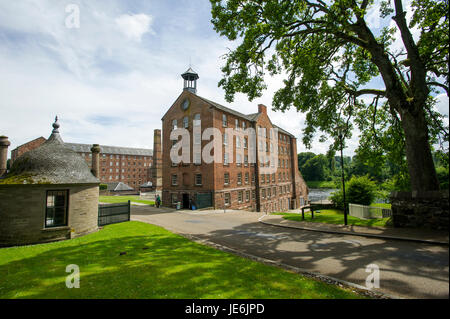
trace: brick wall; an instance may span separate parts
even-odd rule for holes
[[[227,147],[223,142],[223,138],[226,128],[242,127],[245,122],[245,128],[253,127],[254,123],[233,113],[212,107],[202,99],[185,90],[178,98],[163,118],[163,205],[172,206],[172,195],[180,202],[184,193],[193,199],[196,193],[211,192],[213,196],[213,206],[217,209],[224,208],[269,211],[283,210],[300,207],[300,198],[304,198],[302,202],[306,205],[307,197],[307,187],[298,171],[296,147],[291,146],[297,141],[288,134],[279,133],[278,144],[281,148],[278,156],[281,165],[275,174],[275,182],[271,172],[269,183],[265,174],[263,181],[259,171],[261,166],[244,163],[244,157],[249,156],[248,149],[243,147],[243,136],[241,136],[240,148],[236,148],[236,137],[229,134]],[[190,143],[192,152],[192,120],[196,113],[201,115],[202,129],[213,127],[219,130],[222,136],[220,143],[222,151],[221,161],[208,164],[204,163],[200,165],[190,164],[172,166],[170,156],[170,151],[172,144],[169,137],[172,130],[172,121],[176,118],[178,127],[182,127],[184,116],[189,118]],[[259,104],[258,109],[260,114],[257,120],[256,125],[269,129],[273,127],[267,115],[265,106]],[[228,146],[232,145],[232,155],[229,153],[230,164],[225,165],[223,161],[225,152],[229,152]],[[203,182],[201,186],[196,186],[194,182],[195,174],[201,174]],[[190,107],[184,112],[180,105],[187,97],[190,101]],[[172,185],[172,175],[177,175],[178,185]],[[231,197],[230,205],[225,206],[225,196]],[[242,164],[237,163],[237,151],[241,154]],[[223,114],[227,115],[227,126],[223,125]],[[202,150],[206,145],[210,141],[202,141]],[[229,178],[229,182],[225,184],[225,173]],[[248,174],[248,182],[246,182],[245,174]],[[257,135],[257,145],[260,140]],[[193,160],[193,154],[191,154],[191,163]],[[249,199],[246,198],[249,191]],[[273,147],[277,147],[275,142]]]
[[[38,147],[43,144],[46,140],[43,136],[33,140],[22,145],[11,151],[11,164],[20,156],[25,153]]]

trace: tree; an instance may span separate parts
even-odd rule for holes
[[[302,152],[298,154],[298,166],[301,172],[301,169],[303,166],[307,161],[315,156],[316,156],[316,154],[312,152]]]
[[[303,176],[306,181],[320,181],[326,179],[327,172],[326,167],[327,169],[327,159],[324,155],[320,154],[311,158],[302,165],[301,172]]]
[[[329,2],[321,0],[227,0],[210,0],[212,5],[212,22],[216,31],[231,40],[242,38],[242,42],[233,50],[226,54],[226,63],[222,70],[224,77],[219,83],[225,90],[226,100],[232,101],[236,92],[246,93],[250,100],[260,96],[266,87],[264,80],[265,70],[271,75],[285,74],[284,86],[275,93],[273,101],[274,110],[285,110],[293,106],[299,111],[307,113],[303,141],[308,148],[318,128],[335,139],[334,149],[338,146],[336,127],[344,125],[351,128],[352,119],[362,132],[361,146],[376,152],[391,152],[394,159],[400,163],[406,160],[412,190],[437,190],[439,186],[429,144],[438,137],[448,142],[448,126],[444,127],[441,114],[433,110],[433,94],[444,91],[448,94],[448,0],[413,0],[410,5],[414,13],[408,26],[402,0],[382,1],[375,4],[373,0],[337,0]],[[392,27],[388,25],[378,31],[369,24],[368,15],[374,10],[380,10],[380,20],[391,16],[395,23]],[[404,47],[398,51],[392,47],[396,30],[400,35]],[[420,32],[419,39],[415,42],[412,31],[416,27]]]
[[[376,186],[374,182],[367,176],[361,176],[359,177],[353,176],[346,185],[346,204],[352,203],[354,204],[369,205],[375,200],[376,194]],[[332,193],[331,200],[338,208],[343,209],[343,194],[342,188],[336,192]]]

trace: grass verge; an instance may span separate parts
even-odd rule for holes
[[[362,297],[350,291],[277,268],[243,258],[206,246],[194,242],[156,226],[134,221],[106,226],[98,232],[70,240],[52,243],[0,249],[0,298],[171,298],[354,298]],[[80,288],[66,289],[66,265],[77,264],[80,270]]]
[[[154,205],[154,201],[147,200],[143,200],[138,196],[99,196],[99,202],[108,203],[121,203],[126,202],[129,200],[132,202],[145,204],[150,205]]]
[[[310,222],[320,223],[337,224],[344,224],[344,215],[342,211],[334,209],[329,209],[325,210],[320,210],[320,213],[314,212],[314,219],[311,219],[311,212],[305,212],[305,221]],[[366,220],[358,218],[353,216],[347,215],[348,225],[363,226],[391,227],[391,218],[371,219]],[[296,221],[302,221],[302,215],[294,213],[274,213],[277,215],[283,215],[284,219]]]

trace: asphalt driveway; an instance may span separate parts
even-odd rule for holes
[[[133,206],[131,219],[154,224],[176,233],[192,235],[242,252],[347,281],[364,286],[368,275],[365,268],[370,264],[376,264],[380,270],[380,286],[379,291],[393,295],[409,298],[449,298],[449,247],[391,240],[367,238],[358,236],[329,234],[263,225],[257,221],[263,214],[243,211],[175,211],[171,209],[161,208]]]

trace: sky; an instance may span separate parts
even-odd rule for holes
[[[55,116],[59,118],[61,135],[65,142],[148,148],[153,148],[153,130],[161,127],[161,118],[182,91],[183,83],[180,75],[191,66],[199,75],[197,86],[199,95],[246,114],[257,112],[257,105],[261,103],[268,106],[268,113],[273,123],[296,135],[298,152],[311,151],[317,153],[325,153],[330,143],[314,142],[308,151],[301,142],[305,115],[292,110],[283,113],[271,111],[272,95],[282,86],[282,76],[267,78],[268,88],[261,97],[249,102],[245,95],[237,94],[233,103],[225,102],[224,91],[217,85],[222,75],[220,69],[224,64],[223,55],[237,45],[218,35],[211,24],[210,2],[206,0],[90,0],[83,1],[37,0],[6,1],[0,0],[0,135],[7,135],[11,143],[10,150],[40,136],[47,138],[50,134]],[[358,143],[358,132],[354,132],[352,139],[348,141],[344,154],[353,155]],[[438,98],[438,109],[448,115],[448,97],[442,93]]]

